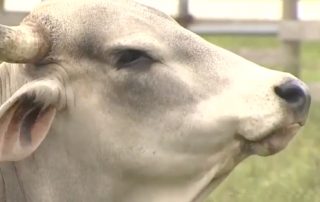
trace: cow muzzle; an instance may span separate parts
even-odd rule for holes
[[[311,101],[311,97],[308,89],[306,85],[300,81],[296,79],[290,79],[274,88],[274,92],[280,99],[285,108],[287,113],[286,118],[289,117],[286,121],[269,132],[254,139],[250,139],[244,138],[246,143],[246,148],[249,153],[264,156],[270,155],[278,152],[284,149],[290,141],[292,139],[302,126],[304,126],[307,118],[310,106]]]

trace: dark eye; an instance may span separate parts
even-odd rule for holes
[[[126,67],[132,65],[134,65],[136,62],[150,60],[151,58],[148,54],[143,51],[139,50],[129,49],[130,50],[125,50],[121,51],[118,53],[117,66],[120,67]]]

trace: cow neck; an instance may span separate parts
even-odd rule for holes
[[[23,185],[20,179],[15,165],[12,161],[8,163],[1,163],[0,166],[0,172],[1,176],[0,181],[0,201],[3,202],[27,202],[27,200],[24,192]]]

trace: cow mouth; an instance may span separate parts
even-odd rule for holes
[[[305,124],[303,123],[297,122],[299,123],[295,123],[287,125],[288,126],[278,128],[269,133],[261,138],[260,138],[256,140],[251,140],[245,139],[245,147],[247,152],[252,154],[256,154],[262,156],[266,156],[274,154],[284,149],[293,138],[301,127]]]

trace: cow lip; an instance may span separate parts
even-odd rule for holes
[[[283,127],[279,127],[274,130],[271,132],[255,140],[249,140],[241,136],[245,143],[245,149],[248,153],[252,154],[256,154],[262,156],[266,156],[274,154],[284,149],[302,126],[304,126],[304,122],[297,122],[295,123],[289,124]]]
[[[261,137],[256,139],[257,140],[247,140],[250,142],[254,143],[254,142],[258,143],[263,141],[271,137],[272,136],[273,136],[280,132],[285,132],[283,131],[289,129],[293,127],[298,127],[300,128],[304,126],[304,123],[302,122],[297,122],[295,123],[289,124],[283,127],[278,127],[267,134]]]

